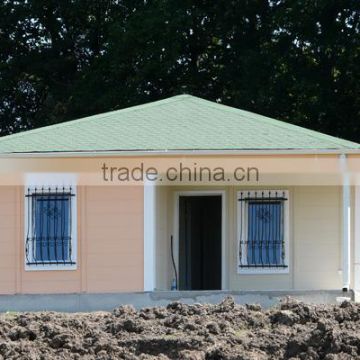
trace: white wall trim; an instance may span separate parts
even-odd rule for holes
[[[181,196],[213,196],[220,195],[222,200],[222,210],[221,233],[221,268],[221,290],[228,290],[228,258],[227,254],[226,231],[226,223],[227,219],[226,212],[226,190],[190,190],[188,191],[176,191],[174,194],[175,197],[174,200],[175,207],[174,212],[174,232],[173,236],[174,242],[174,254],[175,264],[179,275],[179,200]]]
[[[144,291],[153,291],[156,287],[156,264],[155,259],[156,251],[155,253],[156,239],[156,185],[152,181],[144,183]]]
[[[284,231],[285,251],[285,257],[284,262],[287,267],[285,268],[240,268],[240,260],[238,255],[237,258],[237,273],[241,275],[249,275],[272,274],[288,274],[289,272],[290,264],[289,262],[290,256],[290,197],[289,190],[279,189],[263,189],[259,190],[239,190],[236,197],[237,203],[237,214],[236,218],[237,234],[237,254],[240,254],[240,238],[246,238],[247,228],[247,213],[246,209],[242,215],[242,219],[241,223],[245,224],[241,229],[239,220],[240,212],[241,214],[240,207],[241,205],[239,200],[240,194],[245,192],[251,196],[255,196],[255,193],[261,191],[270,191],[275,197],[275,193],[284,193],[287,199],[284,203],[284,226],[283,233]],[[246,255],[244,251],[242,251],[243,256],[242,258],[244,263],[246,260]]]
[[[27,173],[25,177],[25,186],[24,197],[30,188],[30,193],[34,187],[44,187],[45,193],[49,188],[52,189],[65,187],[70,188],[71,186],[72,192],[75,196],[71,202],[71,213],[72,215],[71,220],[72,224],[71,235],[72,259],[76,264],[58,264],[30,265],[26,264],[26,258],[24,255],[24,265],[25,271],[53,271],[76,270],[78,261],[77,256],[78,235],[77,216],[77,177],[75,174],[67,173]],[[31,220],[28,218],[29,206],[33,206],[28,201],[25,201],[24,206],[24,253],[25,255],[26,248],[27,230]]]
[[[354,235],[354,288],[355,292],[360,292],[360,186],[356,186],[355,189],[355,217],[354,215],[355,220]]]

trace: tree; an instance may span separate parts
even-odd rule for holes
[[[360,141],[359,86],[358,81],[360,72],[359,5],[358,0],[239,0],[223,1],[163,0],[143,1],[137,0],[115,1],[68,0],[60,2],[39,0],[14,2],[9,0],[0,5],[0,133],[4,134],[152,101],[180,93],[188,93],[273,117],[334,135]]]

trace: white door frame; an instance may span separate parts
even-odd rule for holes
[[[174,231],[173,235],[174,243],[174,255],[175,265],[179,276],[179,200],[181,196],[221,196],[222,211],[221,228],[221,290],[227,290],[227,268],[228,262],[227,263],[226,229],[226,190],[189,190],[187,191],[177,191],[174,193],[175,197],[174,202],[175,206],[174,213]]]

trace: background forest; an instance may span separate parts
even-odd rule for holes
[[[2,0],[0,6],[0,135],[7,134],[143,103],[183,93],[195,95],[359,142],[360,136],[360,0],[348,0],[164,0]]]

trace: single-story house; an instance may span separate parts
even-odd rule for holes
[[[360,190],[359,183],[360,145],[294,125],[188,95],[180,95],[163,100],[31,130],[0,138],[0,294],[17,296],[23,294],[94,294],[175,291],[316,291],[360,291]]]

